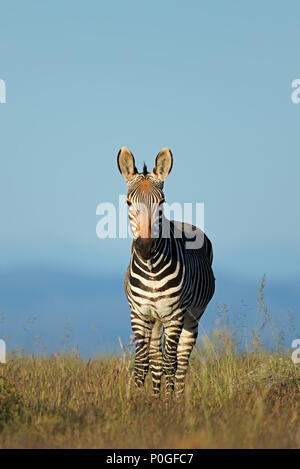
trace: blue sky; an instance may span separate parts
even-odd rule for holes
[[[291,81],[300,77],[299,52],[300,2],[176,1],[137,2],[59,1],[43,2],[30,0],[1,3],[0,28],[0,79],[6,80],[7,104],[0,104],[0,209],[1,217],[0,246],[1,266],[4,271],[34,265],[81,272],[122,275],[129,260],[130,240],[99,240],[96,236],[96,207],[101,202],[117,202],[119,193],[125,193],[125,183],[117,169],[116,158],[119,148],[126,144],[133,152],[140,170],[144,160],[151,169],[156,155],[163,146],[171,147],[174,158],[173,169],[164,186],[167,202],[205,202],[205,230],[215,246],[215,269],[245,279],[258,280],[265,271],[270,281],[286,281],[300,277],[299,248],[299,140],[300,106],[291,102]]]

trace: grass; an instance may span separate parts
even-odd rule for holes
[[[262,285],[258,303],[262,316],[262,326],[258,321],[251,333],[252,343],[247,345],[247,352],[238,347],[237,338],[227,323],[202,340],[200,345],[193,352],[187,377],[185,397],[181,402],[166,397],[163,390],[160,399],[152,398],[150,378],[147,377],[145,389],[139,392],[134,388],[132,368],[133,355],[124,349],[122,357],[100,357],[87,361],[82,359],[75,353],[64,353],[52,357],[11,354],[6,365],[0,365],[0,448],[215,448],[300,448],[300,364],[294,364],[291,359],[291,351],[286,352],[279,346],[272,353],[264,349],[262,342],[262,331],[269,324],[274,332],[270,315],[263,304]],[[225,308],[225,315],[229,314]]]
[[[300,366],[292,363],[290,356],[283,353],[268,353],[263,351],[236,355],[228,347],[223,350],[208,347],[194,352],[187,380],[185,400],[181,402],[166,398],[163,392],[160,399],[151,397],[151,385],[148,379],[144,392],[138,392],[134,389],[130,357],[120,358],[95,359],[87,362],[78,357],[65,355],[54,358],[16,357],[0,368],[0,448],[300,448]]]

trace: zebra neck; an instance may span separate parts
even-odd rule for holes
[[[150,273],[153,271],[158,272],[162,268],[171,263],[174,257],[173,237],[171,232],[171,236],[166,238],[162,237],[157,238],[155,248],[150,258],[146,260],[142,258],[134,248],[134,244],[132,251],[132,268],[134,269],[135,265],[139,269]]]

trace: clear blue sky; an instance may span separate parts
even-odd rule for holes
[[[300,275],[299,175],[300,171],[299,144],[300,106],[291,102],[291,81],[300,77],[299,45],[300,27],[300,2],[248,1],[162,1],[143,2],[137,1],[17,1],[1,3],[0,20],[0,79],[6,80],[7,104],[0,104],[0,212],[1,216],[0,253],[2,270],[38,264],[57,268],[118,274],[124,272],[129,258],[130,240],[99,240],[96,236],[96,206],[103,201],[117,202],[119,193],[125,193],[125,184],[117,169],[116,158],[119,148],[126,144],[133,152],[140,170],[144,160],[152,168],[155,156],[162,147],[170,146],[174,157],[173,169],[164,186],[167,202],[205,202],[205,228],[214,245],[216,268],[246,278],[260,278],[264,271],[273,279],[285,279]]]

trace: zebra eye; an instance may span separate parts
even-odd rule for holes
[[[130,207],[132,203],[130,202],[132,201],[127,200],[127,205]]]
[[[161,199],[159,202],[159,206],[166,201],[164,200],[166,199]]]

